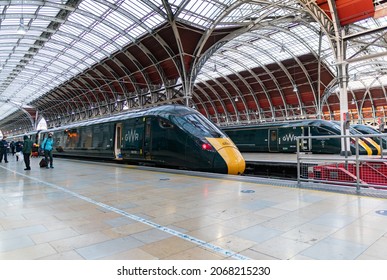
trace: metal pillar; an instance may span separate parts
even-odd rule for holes
[[[341,155],[346,156],[351,156],[352,154],[350,150],[350,141],[349,137],[344,137],[349,134],[349,127],[345,125],[345,121],[350,121],[346,119],[348,111],[348,98],[347,89],[348,79],[347,66],[347,62],[345,62],[346,50],[346,42],[343,38],[345,37],[345,28],[342,27],[339,20],[335,1],[331,0],[328,0],[328,4],[332,15],[332,19],[334,27],[335,35],[335,44],[336,58],[338,79],[339,85],[340,107],[341,134],[343,136],[341,140]]]

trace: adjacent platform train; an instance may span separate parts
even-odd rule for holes
[[[337,135],[341,135],[340,126],[333,122],[322,120],[301,120],[299,121],[294,121],[244,126],[222,127],[222,129],[231,139],[236,145],[241,152],[270,152],[293,153],[297,152],[296,137],[301,136],[328,136],[320,139],[307,139],[301,142],[300,147],[300,151],[324,154],[340,154],[341,150],[341,140],[338,138],[329,138],[329,136]],[[373,141],[365,137],[359,140],[359,154],[371,155],[380,153],[380,147]],[[350,147],[352,154],[355,154],[355,139],[351,138]]]
[[[139,163],[163,167],[168,167],[209,172],[229,174],[243,174],[245,167],[245,160],[233,142],[215,125],[194,109],[179,105],[166,105],[148,109],[146,109],[97,120],[92,120],[36,133],[31,138],[40,144],[49,132],[53,132],[55,145],[54,155],[62,155],[78,157],[90,157],[112,159],[133,163]]]
[[[386,133],[382,133],[376,129],[370,126],[362,124],[353,124],[352,127],[361,133],[366,134],[380,135]],[[369,137],[381,146],[382,144],[383,149],[387,149],[387,137],[378,136]]]

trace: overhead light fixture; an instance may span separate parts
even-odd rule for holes
[[[283,44],[283,41],[281,44],[280,53],[285,52],[285,48]]]
[[[294,92],[298,92],[297,86],[295,85],[294,84],[293,91]]]
[[[238,101],[238,97],[235,97],[235,101],[237,102]]]
[[[25,27],[24,24],[23,12],[23,8],[24,4],[22,0],[21,15],[19,26],[17,30],[17,34],[21,34],[22,35],[26,33]]]
[[[280,53],[285,52],[284,44],[282,40],[281,42]]]
[[[18,34],[25,34],[26,32],[24,24],[24,19],[22,18],[21,17],[19,27],[17,31]]]

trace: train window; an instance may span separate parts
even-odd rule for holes
[[[277,131],[273,130],[271,132],[270,139],[271,137],[270,141],[277,141]]]
[[[335,134],[331,132],[324,128],[319,127],[315,127],[316,131],[317,131],[318,135],[332,135]]]
[[[173,124],[172,124],[168,121],[164,119],[159,119],[159,124],[161,128],[173,128]]]
[[[221,138],[219,137],[225,138],[226,136],[225,134],[207,119],[203,116],[199,114],[190,114],[183,116],[176,116],[173,121],[183,129],[199,137],[206,137]]]

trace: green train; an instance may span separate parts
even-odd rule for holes
[[[140,163],[150,165],[235,175],[243,173],[245,168],[245,160],[233,142],[215,125],[195,110],[181,105],[166,105],[118,115],[106,118],[87,121],[45,131],[30,133],[32,139],[37,143],[41,143],[48,133],[52,131],[55,144],[54,155],[62,155],[76,157],[110,159],[132,163]]]
[[[331,138],[328,136],[341,135],[340,127],[337,123],[324,120],[302,120],[298,121],[276,122],[271,123],[243,126],[222,127],[222,129],[232,140],[241,152],[266,152],[293,153],[297,152],[296,136],[327,136],[326,138],[316,139],[304,139],[300,145],[300,152],[309,152],[319,154],[340,154],[341,150],[341,140],[338,138]],[[359,154],[366,155],[373,155],[380,154],[380,147],[371,139],[364,137],[359,140]],[[352,154],[355,154],[355,140],[351,137],[350,147]],[[356,134],[353,130],[351,134]]]
[[[375,134],[381,135],[382,133],[374,128],[367,125],[361,124],[354,124],[350,126],[352,127],[358,131],[363,134],[372,134],[377,135]],[[374,136],[369,138],[371,138],[371,139],[380,145],[381,143],[383,148],[383,149],[387,149],[387,137],[382,137]]]

